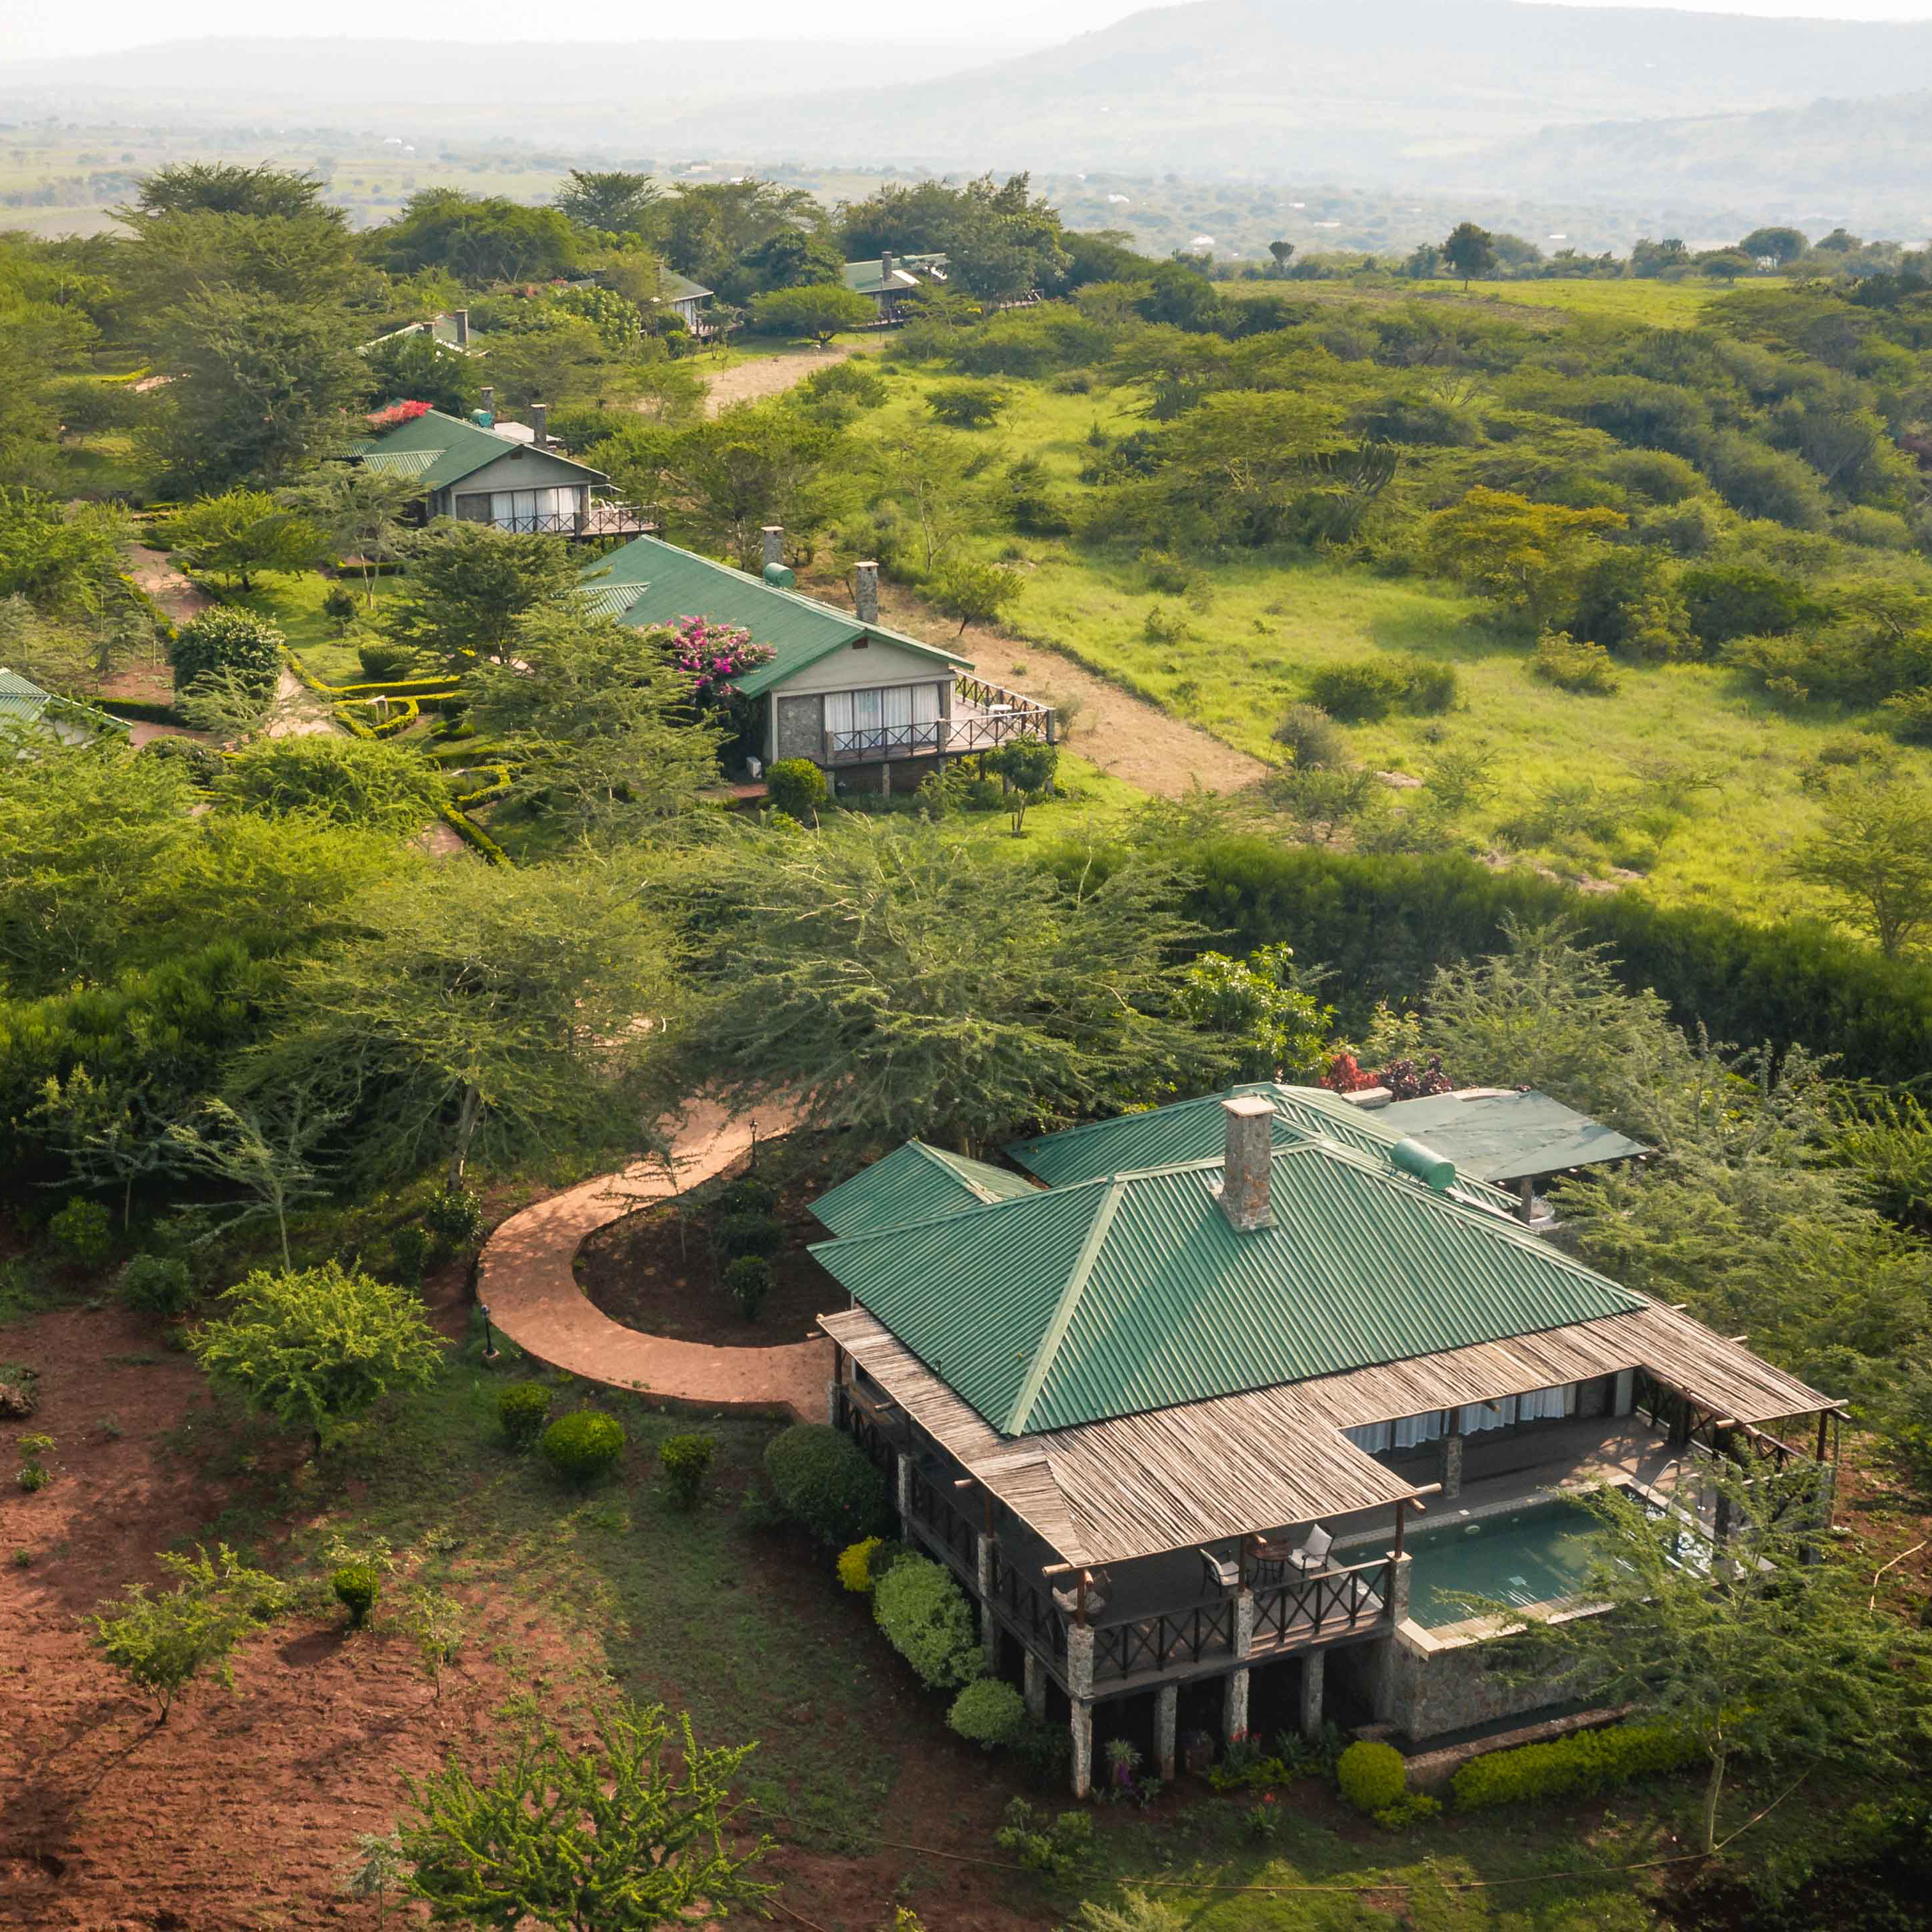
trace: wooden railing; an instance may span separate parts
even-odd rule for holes
[[[969,1580],[976,1580],[976,1533],[973,1524],[956,1508],[939,1483],[915,1466],[909,1474],[909,1491],[913,1515],[929,1530],[956,1568]]]
[[[1177,1664],[1190,1665],[1235,1655],[1235,1603],[1232,1596],[1143,1618],[1096,1624],[1094,1628],[1094,1676],[1096,1683],[1127,1678],[1144,1672],[1164,1672]]]
[[[1066,1621],[1045,1589],[1007,1562],[996,1542],[993,1560],[994,1598],[997,1604],[1004,1608],[1022,1638],[1050,1646],[1056,1655],[1065,1655]]]
[[[1043,736],[1052,742],[1055,730],[1054,712],[1049,708],[1031,706],[1024,712],[996,716],[976,711],[925,722],[890,726],[881,725],[823,734],[822,764],[831,765],[943,754],[957,754],[992,749],[1018,736]]]
[[[606,501],[593,502],[587,511],[542,513],[490,518],[494,528],[514,534],[550,534],[574,538],[640,535],[658,527],[644,511],[628,504]]]
[[[841,1384],[836,1396],[838,1425],[849,1434],[876,1468],[891,1480],[894,1474],[898,1448],[878,1419],[854,1399],[849,1389]]]
[[[1389,1618],[1391,1559],[1385,1558],[1348,1568],[1325,1571],[1255,1588],[1253,1636],[1258,1646],[1264,1636],[1286,1643],[1299,1640],[1303,1635],[1331,1636],[1340,1628],[1352,1630]]]

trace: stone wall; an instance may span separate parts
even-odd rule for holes
[[[1439,1639],[1412,1621],[1404,1620],[1391,1637],[1378,1644],[1374,1668],[1376,1717],[1418,1742],[1554,1706],[1566,1701],[1568,1694],[1560,1678],[1514,1682],[1498,1670],[1494,1644],[1478,1636]]]

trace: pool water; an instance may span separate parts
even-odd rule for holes
[[[1577,1502],[1553,1499],[1462,1523],[1453,1521],[1413,1535],[1407,1546],[1412,1556],[1410,1618],[1426,1629],[1465,1621],[1470,1612],[1450,1593],[1478,1595],[1522,1606],[1562,1600],[1574,1595],[1600,1548],[1604,1526],[1589,1510]]]

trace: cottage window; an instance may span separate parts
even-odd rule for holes
[[[566,528],[577,510],[576,492],[568,487],[462,494],[455,497],[455,513],[459,520],[488,523],[501,530],[524,533],[557,533]]]
[[[936,730],[915,731],[914,727],[936,727],[940,714],[939,688],[933,684],[878,688],[826,694],[824,700],[824,729],[841,752],[871,750],[905,751],[936,740]]]

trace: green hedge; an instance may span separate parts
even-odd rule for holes
[[[352,736],[376,741],[400,734],[418,722],[421,712],[418,700],[406,698],[392,701],[395,707],[373,723],[366,722],[357,715],[368,700],[337,704],[332,709],[333,717]]]
[[[186,722],[172,705],[101,696],[76,700],[114,716],[138,722],[177,727],[184,726]]]
[[[849,1436],[827,1424],[798,1424],[784,1430],[768,1444],[765,1460],[767,1474],[782,1506],[818,1543],[838,1548],[892,1526],[886,1486],[882,1477]]]
[[[977,1676],[982,1660],[970,1604],[950,1571],[938,1563],[921,1557],[903,1556],[878,1582],[873,1592],[874,1614],[880,1630],[924,1683],[938,1689],[964,1686]]]
[[[1605,944],[1627,984],[1654,987],[1684,1024],[1702,1021],[1715,1039],[1747,1046],[1766,1040],[1834,1054],[1846,1075],[1891,1080],[1932,1063],[1932,966],[1885,958],[1870,947],[1810,921],[1757,924],[1736,914],[1711,909],[1660,908],[1631,892],[1593,896],[1522,872],[1492,873],[1471,860],[1351,854],[1281,845],[1260,837],[1232,836],[1199,842],[1171,854],[1198,881],[1186,908],[1216,934],[1214,945],[1292,943],[1300,962],[1330,968],[1352,1012],[1381,998],[1412,998],[1437,965],[1496,951],[1508,915],[1529,922],[1568,916],[1586,942]]]
[[[458,679],[451,676],[362,681],[340,686],[330,684],[312,671],[294,649],[284,645],[284,656],[299,682],[312,692],[338,699],[364,699],[377,697],[415,698],[419,700],[452,698],[457,694]]]
[[[508,866],[510,862],[506,852],[466,812],[453,806],[443,808],[440,815],[464,842],[493,864]]]
[[[1456,1809],[1466,1811],[1525,1801],[1594,1796],[1638,1777],[1680,1769],[1698,1757],[1700,1747],[1687,1733],[1664,1724],[1627,1724],[1573,1734],[1558,1739],[1481,1756],[1461,1766],[1451,1780],[1451,1792]]]

